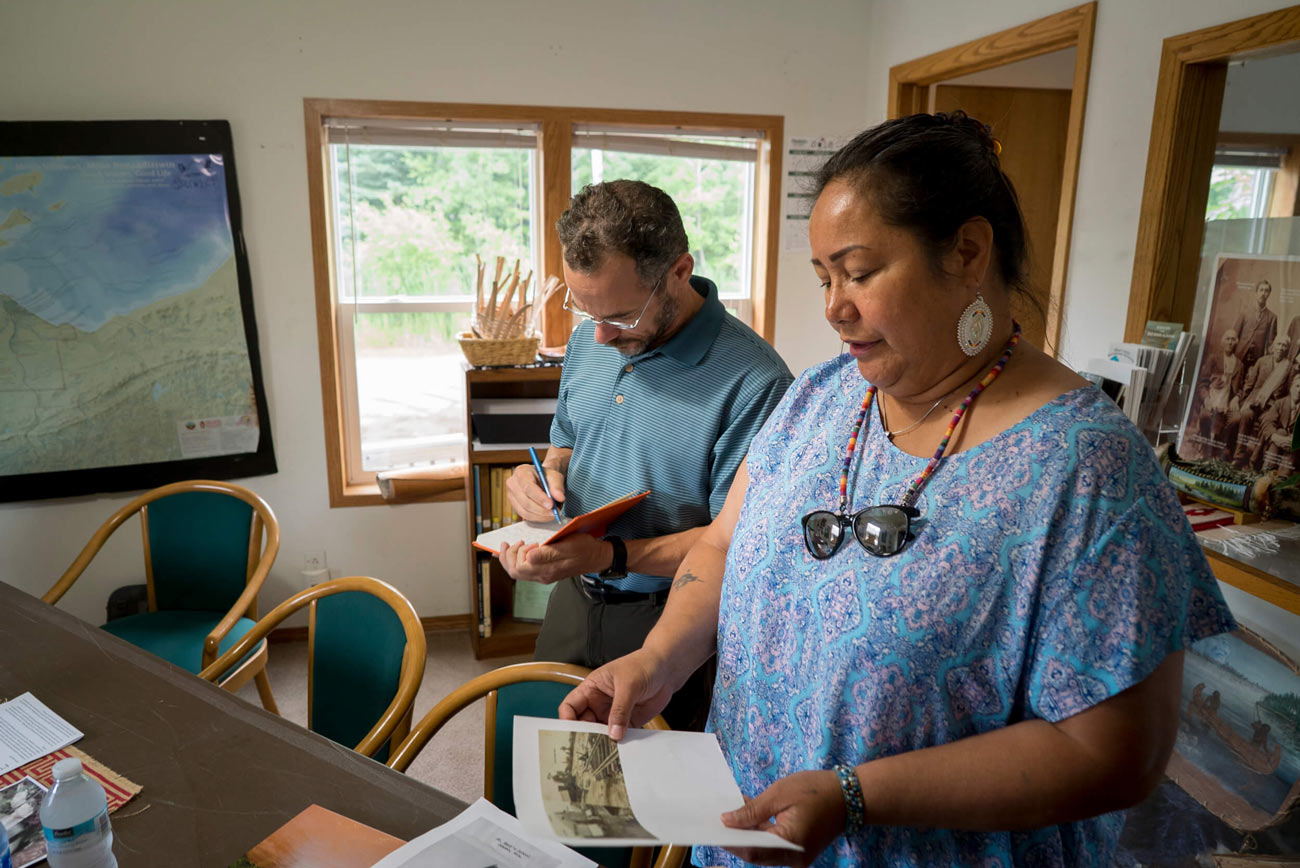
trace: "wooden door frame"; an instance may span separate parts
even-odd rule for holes
[[[1059,343],[1086,101],[1097,6],[1094,1],[892,67],[890,71],[888,113],[890,119],[927,111],[930,85],[1072,47],[1076,47],[1076,54],[1056,236],[1044,327],[1045,350],[1055,355]]]
[[[1272,55],[1293,44],[1300,49],[1300,5],[1166,38],[1162,49],[1124,339],[1139,340],[1148,319],[1189,323],[1194,307],[1212,162],[1222,104],[1227,64],[1229,60]]]

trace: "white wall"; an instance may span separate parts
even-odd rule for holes
[[[1225,84],[1224,102],[1218,129],[1226,131],[1291,134],[1300,133],[1300,54],[1288,54],[1276,57],[1254,59],[1230,66]]]
[[[468,612],[465,508],[461,503],[328,509],[304,159],[303,97],[327,97],[625,107],[781,114],[789,134],[853,131],[861,125],[869,6],[856,0],[665,2],[479,0],[475,3],[321,0],[178,2],[52,0],[38,3],[0,2],[0,117],[7,120],[224,118],[232,122],[263,362],[280,473],[245,481],[270,501],[283,526],[283,550],[263,596],[264,608],[294,591],[304,552],[325,549],[334,575],[369,574],[391,581],[409,595],[423,616]],[[0,579],[40,594],[65,570],[98,523],[127,499],[115,496],[0,506]],[[798,368],[838,351],[820,317],[821,298],[803,256],[781,261],[777,343]],[[139,534],[133,525],[120,532],[62,604],[85,619],[102,619],[104,601],[112,587],[140,580]]]
[[[1072,90],[1077,48],[1071,47],[1044,55],[951,79],[942,84],[970,86],[1059,89]]]

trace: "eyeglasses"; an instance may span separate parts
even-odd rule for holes
[[[881,505],[864,509],[851,516],[824,510],[817,510],[804,516],[802,522],[806,547],[813,557],[820,560],[828,559],[838,551],[846,537],[846,528],[851,528],[858,542],[869,554],[879,557],[891,557],[899,554],[914,537],[909,523],[921,513],[913,506]]]
[[[637,317],[630,323],[606,319],[600,319],[592,316],[576,306],[573,302],[570,291],[566,286],[566,294],[563,304],[563,308],[581,318],[590,321],[596,325],[607,325],[622,330],[635,329],[641,320],[658,290],[664,283],[668,274],[671,270],[671,266],[655,284],[649,297]]]

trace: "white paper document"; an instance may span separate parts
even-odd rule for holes
[[[744,802],[714,734],[629,729],[621,742],[609,740],[605,724],[516,716],[515,721],[513,782],[517,813],[524,829],[533,835],[584,847],[647,846],[666,844],[776,848],[798,850],[802,848],[770,832],[732,829],[723,825],[720,814],[743,807]]]
[[[0,775],[69,745],[80,739],[84,734],[76,729],[27,692],[7,702],[0,703]]]
[[[519,543],[544,545],[564,524],[553,520],[546,522],[521,521],[479,534],[474,541],[477,546],[496,552],[505,544],[513,545]]]
[[[825,161],[848,141],[848,137],[832,136],[789,137],[784,159],[784,172],[786,180],[782,204],[782,249],[786,252],[809,251],[809,216],[814,200],[812,186],[817,172]]]
[[[449,865],[458,868],[587,868],[596,868],[596,864],[558,843],[529,837],[515,818],[481,798],[455,818],[407,843],[375,864],[373,868],[442,868]]]

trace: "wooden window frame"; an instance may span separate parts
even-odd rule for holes
[[[1230,137],[1218,131],[1228,62],[1236,59],[1265,57],[1300,48],[1300,5],[1167,38],[1163,41],[1124,339],[1138,341],[1149,319],[1189,324],[1194,308],[1212,165],[1216,143]]]
[[[1057,227],[1045,322],[1045,350],[1055,355],[1059,343],[1072,230],[1097,4],[1091,2],[892,67],[890,71],[888,113],[890,118],[929,111],[929,86],[948,80],[1073,47],[1076,52]]]
[[[756,160],[752,276],[753,329],[770,343],[774,340],[777,268],[780,251],[780,196],[784,127],[783,116],[650,110],[307,98],[303,100],[314,279],[325,429],[328,484],[331,507],[392,504],[380,495],[377,483],[353,483],[348,480],[345,461],[344,377],[351,375],[340,370],[338,308],[334,290],[336,266],[331,245],[332,219],[327,200],[329,161],[324,126],[326,118],[341,117],[383,120],[437,120],[523,122],[539,123],[540,228],[553,226],[571,198],[571,158],[574,124],[597,124],[635,129],[672,127],[686,132],[732,129],[761,133]],[[562,298],[553,298],[542,314],[543,345],[565,343],[572,328],[571,316],[561,308]],[[463,468],[444,481],[430,480],[412,500],[459,500],[464,498]],[[547,274],[561,274],[562,253],[557,233],[545,230],[541,239],[542,267]]]

